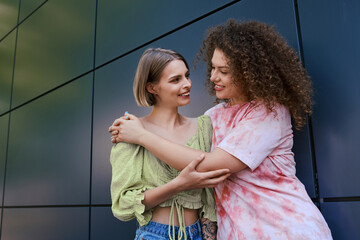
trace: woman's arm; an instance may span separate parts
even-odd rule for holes
[[[204,160],[204,156],[201,156],[192,161],[189,165],[185,167],[179,175],[179,176],[174,179],[166,184],[152,189],[146,190],[144,193],[145,196],[142,202],[145,206],[145,210],[151,209],[168,199],[174,195],[185,190],[204,188],[208,188],[215,187],[219,183],[226,179],[230,175],[228,169],[222,169],[214,171],[202,173],[196,171],[196,168],[200,162]]]
[[[187,166],[190,162],[201,154],[205,154],[205,160],[200,163],[197,170],[202,172],[226,168],[230,170],[230,172],[238,172],[247,167],[242,161],[223,150],[219,148],[215,148],[212,152],[208,153],[183,146],[171,142],[157,135],[146,130],[138,119],[134,115],[128,114],[127,116],[117,119],[109,129],[109,131],[113,133],[115,142],[119,142],[122,141],[141,145],[147,149],[160,159],[175,169],[181,170]]]
[[[112,167],[111,192],[112,206],[112,211],[116,217],[123,221],[128,221],[138,216],[142,215],[138,220],[143,224],[147,222],[146,219],[151,219],[151,212],[145,211],[154,207],[176,194],[184,190],[211,187],[215,186],[229,176],[229,171],[225,169],[210,172],[202,173],[196,171],[196,166],[204,159],[198,158],[192,162],[174,179],[165,185],[150,189],[146,189],[141,176],[143,164],[143,156],[141,151],[138,151],[138,146],[132,144],[120,143],[112,148],[110,159]]]
[[[203,172],[225,168],[230,170],[232,172],[237,172],[247,167],[247,166],[238,159],[226,152],[219,148],[215,148],[212,152],[209,153],[187,147],[177,144],[171,142],[155,134],[145,130],[145,131],[138,140],[139,144],[146,148],[156,156],[163,161],[174,168],[181,170],[193,159],[202,154],[206,155],[205,156],[205,160],[199,164],[197,170]],[[126,141],[125,139],[120,140],[122,141]],[[120,133],[119,135],[120,139],[121,137]]]
[[[213,222],[206,218],[202,218],[200,222],[201,222],[201,227],[203,238],[203,239],[210,240],[216,239],[217,233],[217,223],[215,222]]]

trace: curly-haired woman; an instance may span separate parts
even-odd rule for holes
[[[224,101],[205,112],[211,119],[213,127],[212,152],[206,153],[175,144],[145,130],[136,117],[130,114],[119,119],[119,126],[112,125],[109,130],[116,130],[120,133],[115,136],[113,141],[123,141],[136,143],[142,145],[166,163],[180,171],[199,155],[204,154],[206,158],[198,166],[197,171],[208,171],[227,167],[233,174],[215,187],[215,195],[217,206],[218,230],[218,239],[332,239],[328,226],[320,212],[309,197],[304,186],[295,175],[295,166],[294,155],[292,151],[293,139],[291,116],[296,129],[305,125],[306,115],[312,113],[312,87],[309,77],[299,61],[297,54],[273,28],[263,23],[253,21],[240,23],[230,19],[226,24],[217,26],[210,29],[199,54],[207,63],[208,84],[210,88],[210,93],[216,93],[217,100]]]

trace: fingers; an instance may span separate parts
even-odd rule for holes
[[[135,115],[131,114],[130,115],[127,111],[126,113],[125,111],[124,118],[128,120],[133,120],[137,118]]]
[[[220,169],[216,170],[205,172],[202,173],[205,178],[215,178],[220,177],[226,174],[231,174],[229,169]]]
[[[111,135],[110,141],[113,143],[117,143],[121,141],[118,135],[119,134],[121,129],[121,125],[125,123],[124,121],[136,119],[138,118],[134,115],[130,114],[126,111],[124,115],[124,116],[121,117],[116,119],[115,120],[111,126],[110,126],[108,130]]]
[[[115,130],[115,127],[111,126],[110,126],[108,130],[109,134],[110,133]]]
[[[129,115],[132,115],[130,116],[135,117],[134,115],[130,114],[127,113],[129,112],[125,112],[124,116],[121,117],[116,119],[115,120],[111,126],[110,125],[109,131],[110,133],[110,128],[113,127],[119,126],[121,124],[121,120],[128,120],[129,118],[128,114]]]
[[[119,137],[115,136],[112,136],[110,139],[111,142],[114,143],[119,143],[121,141]]]
[[[118,134],[120,128],[118,127],[120,126],[110,126],[108,130],[110,134],[111,133],[115,131],[117,131]]]
[[[114,136],[118,135],[119,131],[118,133],[118,130],[115,130],[110,133]]]
[[[227,178],[232,174],[230,173],[226,173],[228,174],[225,174],[221,176],[206,180],[203,182],[204,184],[207,188],[210,187],[214,187],[225,180]]]
[[[195,159],[188,164],[188,167],[195,169],[196,169],[196,168],[200,163],[202,161],[205,159],[205,154],[202,154],[200,155]]]
[[[211,179],[211,181],[214,181],[214,184],[218,184],[218,183],[222,182],[232,174],[230,173],[229,173],[222,175],[222,176]]]
[[[123,117],[124,117],[124,119],[128,120],[129,118],[128,114],[129,116],[129,114],[126,110]]]
[[[118,126],[120,123],[120,118],[119,118],[115,119],[115,120],[112,125],[113,126]]]
[[[123,121],[128,120],[128,117],[127,116],[123,116],[119,118],[114,121],[113,125],[110,126],[108,130],[110,133],[114,131],[119,129],[120,126]]]
[[[120,126],[118,126],[111,125],[108,130],[110,133],[116,130],[118,130]],[[119,125],[120,125],[120,119],[119,121]]]

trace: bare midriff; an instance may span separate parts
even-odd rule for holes
[[[152,216],[152,221],[168,225],[170,217],[171,207],[159,207],[159,206],[154,208]],[[198,219],[198,209],[190,209],[184,208],[184,216],[185,226],[188,226],[194,224]],[[173,216],[175,226],[179,226],[178,215],[175,207],[174,212],[174,218]]]

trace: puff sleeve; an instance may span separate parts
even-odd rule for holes
[[[144,191],[147,190],[142,179],[144,157],[144,151],[140,146],[126,143],[119,143],[114,145],[111,151],[110,160],[112,167],[111,194],[113,215],[117,218],[123,221],[128,221],[136,217],[140,225],[146,225],[150,220],[152,216],[151,210],[145,211],[145,205],[141,203],[144,198]]]

